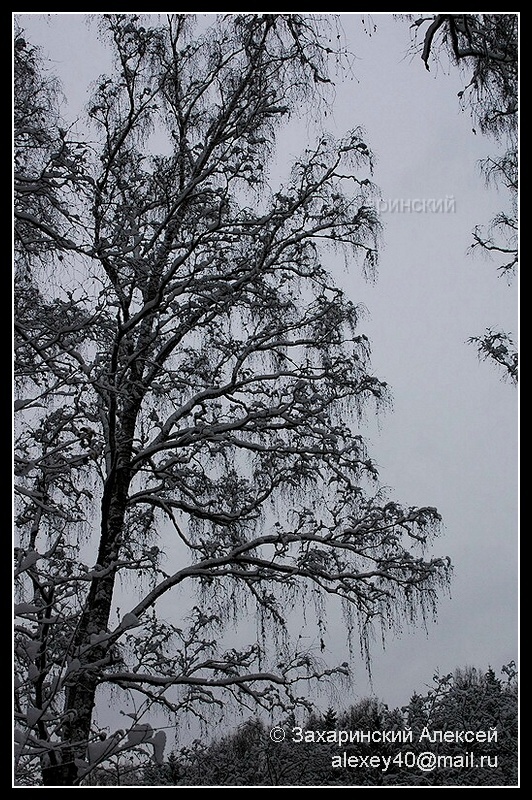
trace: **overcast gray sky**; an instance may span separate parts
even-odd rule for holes
[[[369,423],[370,452],[380,465],[382,482],[390,487],[395,498],[408,504],[437,506],[446,525],[433,554],[450,556],[455,567],[451,598],[442,597],[437,624],[429,624],[428,632],[404,630],[402,637],[389,639],[385,651],[377,641],[373,651],[373,687],[369,685],[362,663],[355,665],[356,679],[352,700],[373,692],[390,705],[404,705],[414,691],[422,692],[436,671],[445,674],[460,666],[492,667],[496,670],[518,656],[517,620],[518,392],[488,363],[480,363],[467,339],[490,326],[517,334],[517,283],[510,287],[496,272],[496,264],[466,255],[473,226],[488,222],[505,199],[485,187],[477,162],[495,148],[490,139],[474,134],[468,112],[461,111],[457,94],[464,85],[458,72],[435,64],[429,73],[420,59],[409,56],[410,36],[407,23],[388,15],[341,14],[341,23],[350,49],[356,54],[352,77],[337,85],[333,113],[323,122],[337,134],[362,124],[377,162],[374,179],[382,193],[383,248],[376,283],[366,283],[357,270],[330,263],[352,300],[367,305],[368,314],[362,328],[372,342],[374,372],[392,386],[394,409],[381,418],[380,428]],[[62,81],[74,115],[84,106],[88,84],[105,69],[105,54],[85,22],[86,14],[19,14],[29,40],[41,46]],[[346,659],[344,627],[339,617],[329,620],[325,653],[332,663]],[[299,151],[303,126],[296,124],[280,140],[286,160]],[[408,201],[445,200],[455,211],[408,211]],[[390,211],[396,199],[403,211]]]
[[[359,117],[378,160],[375,178],[384,198],[455,198],[455,213],[383,213],[385,247],[375,286],[353,284],[353,296],[363,300],[370,311],[367,331],[372,341],[374,367],[392,386],[395,403],[373,443],[383,478],[405,502],[437,506],[445,521],[444,535],[434,549],[450,555],[455,568],[451,599],[442,601],[437,625],[429,627],[428,636],[405,634],[400,642],[390,643],[383,655],[375,655],[374,682],[375,692],[393,705],[421,688],[437,670],[444,674],[460,665],[499,668],[517,655],[517,394],[488,363],[479,363],[466,338],[492,325],[517,334],[517,284],[510,288],[497,274],[495,265],[466,254],[474,225],[488,221],[497,211],[502,198],[486,189],[477,162],[492,151],[493,142],[474,134],[468,113],[460,110],[457,94],[464,86],[457,72],[433,66],[429,73],[419,58],[404,57],[409,47],[409,29],[388,15],[372,15],[377,28],[371,39],[364,35],[359,15],[342,16],[360,60],[354,65],[358,84],[340,87],[338,124],[345,124],[350,116]]]

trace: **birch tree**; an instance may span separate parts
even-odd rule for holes
[[[16,759],[18,782],[81,786],[101,763],[136,750],[163,759],[164,731],[156,731],[157,708],[174,718],[189,713],[205,716],[231,698],[252,708],[285,711],[306,700],[304,681],[347,672],[347,665],[328,664],[285,635],[291,605],[316,599],[318,627],[325,597],[338,598],[366,656],[374,624],[387,631],[430,617],[450,575],[449,561],[428,552],[440,518],[435,508],[403,505],[385,495],[363,438],[363,417],[388,402],[389,388],[373,374],[359,309],[336,284],[326,264],[335,252],[343,253],[349,269],[371,274],[376,265],[379,230],[371,178],[372,156],[359,128],[337,140],[323,132],[278,182],[273,167],[283,127],[304,103],[316,105],[331,82],[329,61],[340,57],[335,31],[309,16],[293,14],[230,14],[198,25],[191,15],[147,16],[102,14],[100,34],[114,55],[114,70],[97,81],[88,106],[85,130],[62,122],[50,99],[58,96],[34,50],[17,29],[15,43],[15,388]],[[134,699],[136,715],[108,736],[98,728],[96,711],[111,698],[119,707]],[[227,618],[247,612],[257,621],[257,634],[237,647],[223,646]]]

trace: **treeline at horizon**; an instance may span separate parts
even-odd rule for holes
[[[222,736],[208,741],[195,740],[192,744],[172,752],[162,765],[134,765],[117,761],[93,772],[90,785],[273,786],[518,786],[518,688],[515,664],[511,662],[500,670],[499,676],[490,666],[486,671],[473,667],[458,668],[451,674],[434,676],[432,686],[423,693],[414,693],[406,705],[391,709],[376,697],[363,697],[345,709],[328,708],[325,713],[311,712],[303,722],[292,713],[273,726],[258,717],[251,717]]]

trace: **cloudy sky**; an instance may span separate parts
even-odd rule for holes
[[[388,14],[340,14],[340,20],[348,46],[356,56],[351,77],[337,84],[333,108],[322,124],[338,134],[361,124],[367,132],[367,143],[376,155],[375,181],[382,193],[383,248],[376,282],[366,282],[358,272],[331,261],[331,268],[351,298],[369,309],[363,327],[372,342],[374,372],[392,386],[394,409],[380,419],[380,426],[368,423],[369,450],[380,466],[382,480],[396,499],[411,505],[435,505],[443,516],[444,528],[433,554],[450,556],[455,568],[451,597],[442,597],[437,623],[388,640],[385,651],[377,641],[373,651],[373,685],[369,684],[362,662],[356,664],[353,697],[374,693],[390,705],[404,705],[414,691],[423,691],[435,672],[445,674],[460,666],[499,667],[517,658],[517,560],[518,392],[488,363],[480,362],[466,339],[490,326],[517,335],[517,283],[510,286],[497,273],[495,264],[467,254],[473,226],[490,221],[504,199],[486,188],[479,170],[479,160],[493,151],[493,142],[473,132],[468,112],[461,110],[457,93],[464,87],[460,75],[445,62],[426,70],[420,58],[411,54],[409,24]],[[71,104],[69,114],[79,114],[87,99],[87,87],[106,67],[106,55],[86,22],[87,14],[17,14],[29,40],[41,46],[51,69],[59,75]],[[344,627],[339,617],[330,618],[325,653],[333,663],[346,657]],[[282,163],[298,153],[306,123],[296,121],[280,139]],[[448,213],[440,210],[426,200],[443,201]]]

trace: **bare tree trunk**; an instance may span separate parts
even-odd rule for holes
[[[80,658],[81,670],[72,674],[72,683],[65,689],[65,721],[62,731],[62,741],[70,745],[61,749],[61,763],[43,770],[43,780],[48,786],[51,778],[58,785],[75,785],[78,772],[74,759],[85,759],[87,743],[91,737],[91,725],[100,670],[110,662],[112,642],[91,644],[91,636],[108,630],[117,570],[116,565],[121,547],[131,474],[130,465],[132,433],[135,425],[135,415],[131,413],[121,435],[122,445],[116,448],[117,455],[105,485],[102,501],[101,535],[96,568],[97,574],[92,580],[85,607],[79,621],[71,652],[73,658]]]

